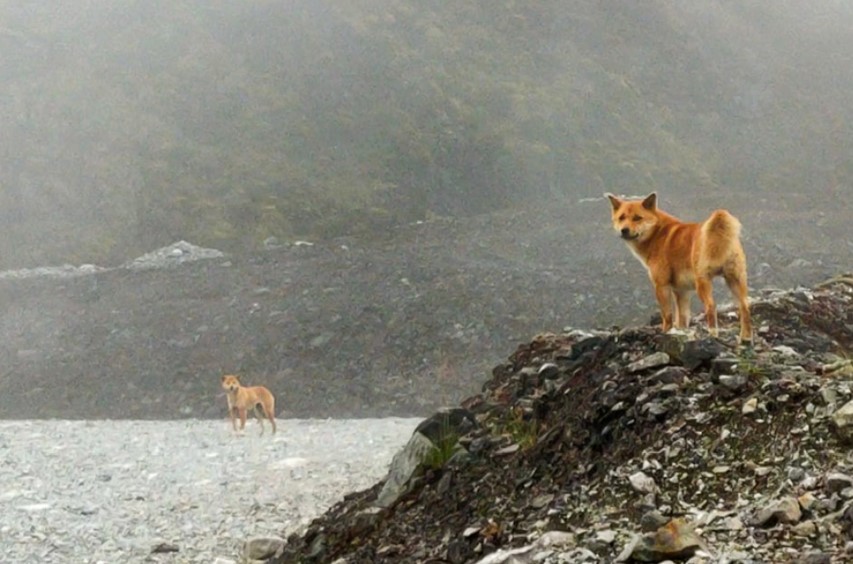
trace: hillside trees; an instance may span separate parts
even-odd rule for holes
[[[842,2],[815,8],[787,2],[783,11],[767,0],[687,6],[658,1],[639,4],[546,0],[534,3],[513,1],[305,0],[274,2],[87,0],[70,6],[60,2],[29,4],[0,0],[0,89],[0,212],[6,235],[0,243],[0,267],[66,262],[113,263],[178,239],[228,249],[255,247],[267,237],[327,237],[343,234],[382,235],[390,225],[436,215],[466,215],[557,198],[594,196],[605,190],[639,194],[656,188],[699,199],[716,191],[797,192],[806,183],[837,191],[850,186],[848,148],[852,143],[846,99],[853,71],[843,64],[853,16]]]

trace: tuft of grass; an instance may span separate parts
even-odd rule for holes
[[[538,422],[534,419],[525,420],[524,415],[524,411],[520,408],[514,408],[505,427],[505,433],[509,435],[514,443],[518,444],[522,450],[526,450],[535,445],[538,436],[539,426]]]
[[[433,446],[427,453],[424,459],[424,464],[429,468],[435,470],[442,468],[453,456],[456,453],[459,439],[459,435],[452,427],[446,419],[440,429],[437,437],[433,442]]]
[[[773,374],[769,367],[759,363],[753,351],[749,350],[745,350],[738,355],[737,367],[737,371],[751,379],[759,379],[769,377]]]

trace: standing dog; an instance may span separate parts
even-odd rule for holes
[[[263,386],[245,387],[241,385],[238,375],[222,375],[221,384],[226,393],[229,415],[235,432],[237,429],[235,413],[240,417],[240,431],[244,429],[248,410],[252,409],[261,427],[261,435],[264,433],[263,419],[258,411],[259,405],[272,425],[272,433],[276,432],[275,414],[274,409],[275,399],[271,392]]]
[[[752,342],[752,328],[747,296],[746,258],[740,240],[741,225],[737,219],[725,210],[717,210],[703,223],[686,223],[658,209],[656,192],[641,200],[623,200],[611,194],[606,194],[612,206],[613,226],[634,254],[647,268],[661,312],[663,332],[673,327],[672,302],[675,302],[675,327],[688,327],[690,315],[690,293],[695,289],[704,306],[710,333],[717,336],[717,314],[712,292],[712,278],[721,275],[739,304],[740,342],[747,345]]]

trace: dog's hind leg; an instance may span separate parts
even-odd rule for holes
[[[688,328],[690,321],[690,292],[686,291],[674,291],[676,305],[675,316],[675,327],[682,328]]]
[[[255,416],[259,423],[261,429],[260,434],[263,435],[264,433],[264,423],[263,418],[261,415],[261,410],[258,406],[262,404],[256,404],[253,408],[253,412]]]
[[[271,401],[269,406],[264,406],[264,409],[272,427],[272,433],[275,434],[276,432],[275,412],[274,405],[274,401],[275,400]]]
[[[739,340],[741,344],[747,346],[751,345],[753,333],[750,312],[747,295],[747,288],[745,264],[738,260],[732,267],[724,269],[723,275],[727,285],[738,303],[740,330]]]
[[[704,306],[707,323],[710,334],[714,337],[718,336],[717,321],[717,315],[715,302],[713,296],[713,287],[711,277],[696,275],[696,287],[697,293]]]

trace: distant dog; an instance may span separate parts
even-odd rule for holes
[[[221,384],[226,393],[229,414],[234,431],[238,431],[235,414],[240,420],[240,431],[244,429],[248,410],[252,409],[261,427],[261,436],[264,432],[263,419],[258,411],[259,405],[272,425],[272,432],[276,433],[275,410],[274,412],[275,399],[272,393],[266,388],[262,386],[246,387],[242,386],[237,375],[222,375]]]
[[[712,278],[721,275],[739,304],[740,330],[740,343],[750,344],[752,340],[752,323],[747,298],[746,258],[740,240],[741,225],[737,219],[725,210],[717,210],[703,223],[686,223],[658,209],[656,192],[643,199],[627,201],[605,193],[611,202],[613,226],[634,254],[647,268],[661,312],[663,332],[673,327],[672,301],[675,301],[675,327],[687,327],[690,319],[690,293],[695,289],[704,306],[710,333],[717,336],[717,314],[712,292]]]

